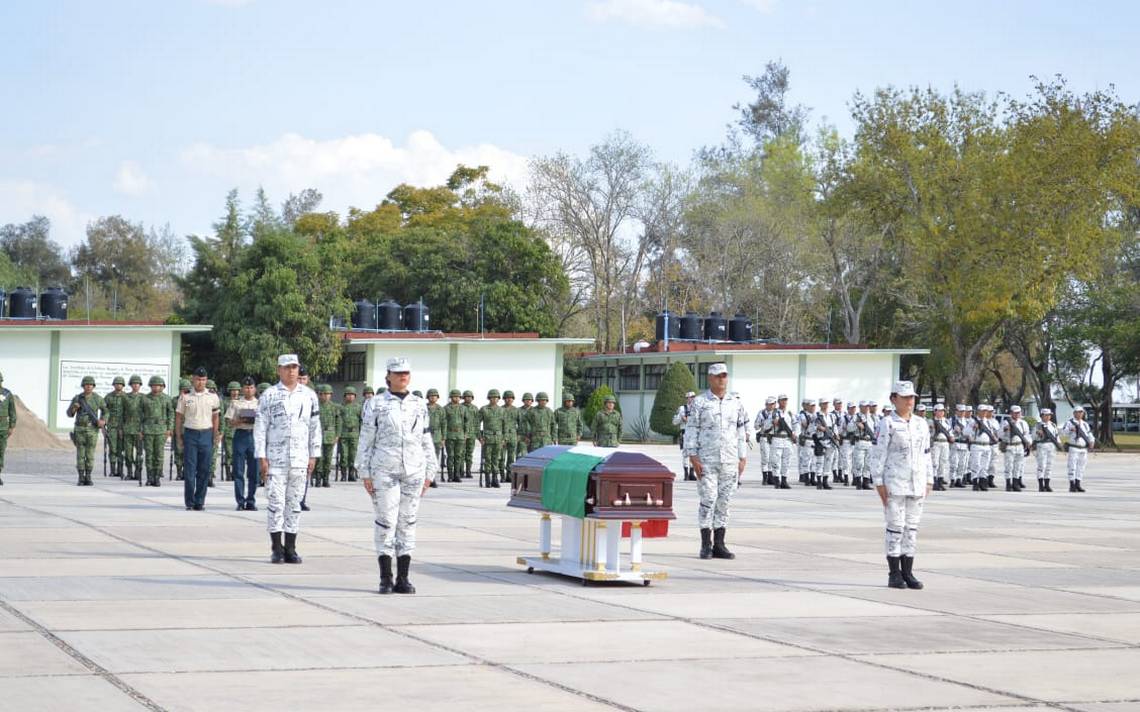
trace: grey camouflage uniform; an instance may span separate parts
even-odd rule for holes
[[[893,412],[880,421],[876,442],[871,450],[870,463],[871,477],[875,486],[885,486],[888,494],[884,515],[886,522],[885,548],[887,557],[915,556],[918,527],[920,523],[927,489],[933,482],[933,471],[930,453],[930,435],[926,419],[914,413],[908,422]]]
[[[254,429],[255,458],[269,460],[269,479],[267,485],[267,525],[269,533],[282,532],[296,535],[299,525],[300,505],[304,490],[309,459],[321,457],[322,434],[319,404],[314,390],[299,384],[291,391],[279,382],[263,393],[259,400]]]
[[[715,529],[727,527],[731,499],[737,487],[739,462],[747,457],[750,420],[742,401],[730,392],[718,399],[709,389],[694,399],[684,433],[685,453],[687,457],[695,456],[699,457],[703,472],[698,485],[700,500],[698,519],[700,529]]]

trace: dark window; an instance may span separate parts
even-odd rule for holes
[[[644,365],[644,379],[643,390],[657,390],[667,368],[664,364]]]
[[[617,367],[606,367],[606,384],[612,389],[616,391],[617,389]]]
[[[620,392],[641,390],[640,379],[640,366],[624,366],[620,368]]]
[[[698,391],[705,391],[708,387],[708,369],[711,364],[709,363],[701,363],[697,365],[697,379]]]
[[[594,367],[586,369],[586,381],[589,385],[591,390],[595,390],[603,384],[604,380],[604,374],[606,370],[604,367]]]
[[[361,351],[343,352],[340,363],[336,372],[328,379],[333,382],[346,383],[363,382],[365,379],[365,352]]]

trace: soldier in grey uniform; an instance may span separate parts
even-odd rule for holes
[[[910,381],[899,381],[892,388],[891,398],[897,410],[884,417],[880,425],[871,458],[872,478],[883,506],[886,525],[885,547],[889,570],[888,585],[893,588],[921,589],[924,585],[913,576],[913,564],[916,551],[917,535],[925,500],[933,484],[933,473],[930,456],[930,434],[925,418],[912,412],[917,396]]]
[[[816,417],[815,408],[815,401],[804,398],[798,418],[799,444],[798,454],[799,476],[799,483],[814,486],[816,482],[814,444],[811,434],[814,430]]]
[[[853,431],[852,466],[855,488],[860,490],[871,489],[869,463],[869,458],[873,443],[875,428],[877,424],[874,417],[870,412],[869,402],[864,400],[858,403],[859,412],[854,416],[853,425]]]
[[[949,457],[949,462],[951,482],[951,487],[958,488],[964,487],[964,481],[968,476],[969,446],[966,432],[967,420],[966,416],[967,408],[966,404],[956,404],[954,417],[950,421],[950,430],[954,440]]]
[[[794,455],[798,433],[798,422],[786,408],[788,397],[782,393],[777,396],[777,405],[768,421],[771,444],[769,452],[772,484],[779,489],[790,489],[787,479]]]
[[[1025,462],[1032,448],[1032,443],[1028,424],[1022,417],[1022,408],[1018,405],[1013,405],[1010,409],[1010,417],[1002,423],[1000,434],[1002,447],[1004,451],[1004,463],[1006,491],[1021,492],[1024,488],[1023,478]]]
[[[730,502],[745,468],[748,450],[749,419],[742,401],[727,390],[728,372],[724,362],[709,365],[708,374],[709,389],[694,401],[685,431],[685,450],[697,478],[700,501],[698,518],[702,542],[699,558],[736,558],[725,546],[725,536]]]
[[[678,408],[672,419],[672,423],[680,428],[681,432],[678,441],[681,451],[682,464],[685,481],[693,480],[697,479],[693,473],[692,469],[689,464],[689,459],[685,452],[684,437],[684,433],[692,407],[693,402],[696,394],[692,391],[688,391],[685,395],[687,401]]]
[[[838,416],[838,430],[841,441],[839,449],[838,480],[847,485],[851,485],[853,464],[853,453],[855,441],[854,434],[854,419],[857,414],[857,404],[849,400],[846,404],[846,412]]]
[[[828,410],[830,403],[825,397],[818,400],[819,411],[816,415],[816,422],[814,434],[817,444],[815,463],[815,469],[817,473],[816,489],[830,490],[829,478],[833,476],[836,468],[837,452],[837,440],[836,415]]]
[[[988,491],[988,475],[989,464],[992,457],[992,446],[997,440],[997,434],[991,430],[985,415],[990,406],[981,403],[978,407],[978,415],[970,419],[967,424],[966,433],[969,443],[969,474],[972,481],[974,491]]]
[[[772,484],[772,477],[770,457],[771,447],[770,421],[776,406],[776,397],[768,396],[765,400],[765,407],[758,412],[754,422],[755,437],[760,449],[760,464],[763,478],[762,485]]]
[[[319,402],[313,390],[302,385],[299,378],[299,358],[294,354],[282,354],[278,359],[279,382],[265,391],[259,399],[254,428],[254,454],[259,463],[261,483],[267,486],[267,524],[272,546],[272,563],[300,564],[302,560],[296,551],[296,540],[299,527],[300,504],[306,481],[313,471],[317,460],[321,455],[322,437]]]
[[[439,472],[426,400],[407,392],[411,377],[409,361],[404,358],[392,358],[387,361],[387,381],[389,390],[370,399],[363,414],[356,466],[374,507],[374,539],[380,570],[379,593],[414,594],[415,589],[408,579],[411,558],[416,542],[416,521],[420,499]],[[392,561],[394,553],[397,565],[396,580],[392,579]]]
[[[1081,485],[1087,462],[1088,453],[1095,445],[1095,440],[1091,428],[1085,420],[1085,407],[1077,405],[1073,412],[1073,417],[1066,422],[1062,430],[1067,446],[1067,468],[1070,487],[1068,491],[1079,493],[1085,492]]]
[[[949,461],[951,449],[954,443],[954,437],[951,431],[950,423],[945,417],[945,405],[940,402],[934,405],[933,419],[930,424],[931,434],[931,456],[934,475],[934,491],[945,491],[949,482]]]
[[[1040,412],[1041,419],[1034,430],[1034,448],[1037,466],[1036,470],[1039,492],[1052,492],[1050,483],[1052,467],[1052,463],[1057,451],[1061,449],[1060,440],[1060,430],[1054,422],[1052,410],[1044,407]]]

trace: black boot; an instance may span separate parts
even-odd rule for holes
[[[972,491],[982,491],[982,488],[980,479],[972,479]]]
[[[78,473],[77,486],[85,486],[85,480],[84,471],[81,469],[77,470]],[[1071,485],[1069,490],[1072,491]]]
[[[1020,492],[1024,490],[1024,485],[1022,482],[1020,477],[1013,478],[1013,486],[1015,492]]]
[[[272,548],[271,564],[278,564],[284,563],[285,559],[285,551],[282,542],[282,532],[272,532],[270,536]]]
[[[1039,478],[1037,479],[1038,483],[1038,492],[1043,492],[1045,491],[1044,486],[1044,480],[1043,478]]]
[[[826,490],[831,490],[832,488],[829,483],[827,474],[820,477],[820,484],[819,488]]]
[[[1044,491],[1047,492],[1054,492],[1051,488],[1050,482],[1050,478],[1045,478],[1044,481]]]
[[[712,534],[712,530],[707,528],[703,528],[700,530],[701,538],[701,547],[699,555],[699,559],[712,559],[713,553],[711,540]]]
[[[1071,480],[1069,482],[1069,490],[1068,490],[1070,493],[1075,492],[1075,481]]]
[[[1081,485],[1081,481],[1079,479],[1074,481],[1074,492],[1080,493],[1084,493],[1085,491]]]
[[[501,487],[498,474],[493,474],[491,477],[491,488],[499,488]]]
[[[734,559],[735,555],[727,549],[724,542],[725,536],[725,528],[721,527],[714,530],[714,541],[712,551],[712,557],[720,559]]]
[[[297,533],[284,533],[284,561],[288,564],[302,564],[302,558],[296,553],[296,543]]]
[[[786,476],[781,476],[780,479],[779,489],[790,489],[790,485],[788,484]]]
[[[814,472],[809,472],[808,483],[809,486],[817,486],[817,474]]]
[[[380,572],[379,594],[389,594],[393,592],[392,557],[388,555],[381,555],[378,557]]]
[[[766,485],[770,484],[770,476],[767,471],[763,471],[762,476],[762,485]]]
[[[397,557],[397,571],[396,580],[393,588],[393,592],[399,594],[414,594],[416,591],[414,587],[410,582],[408,578],[411,556],[406,554]]]
[[[471,479],[472,477],[471,468],[471,464],[465,464],[465,478],[467,479]]]
[[[986,483],[985,483],[988,488],[992,488],[996,487],[994,475],[988,475],[986,478]]]
[[[892,588],[901,589],[907,588],[901,572],[901,564],[900,557],[892,557],[888,556],[887,559],[889,567],[889,573],[888,586]]]
[[[803,484],[807,484],[808,480],[808,474],[806,473],[801,472],[799,475],[799,483]]]
[[[943,484],[943,479],[940,477],[936,477],[934,482],[933,491],[945,491],[945,488]]]
[[[1009,492],[1014,491],[1013,486],[1013,482],[1010,478],[1006,478],[1005,483],[1005,491]]]
[[[914,556],[901,556],[901,575],[908,589],[919,590],[923,588],[923,583],[914,577],[912,572],[914,560]]]
[[[91,470],[87,470],[85,473],[85,486],[93,486],[93,482],[91,476]]]

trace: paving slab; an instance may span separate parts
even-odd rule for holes
[[[22,712],[73,712],[77,710],[89,710],[101,712],[139,712],[144,709],[136,700],[101,677],[93,675],[57,676],[44,676],[33,675],[24,677],[7,677],[0,680],[0,709]]]
[[[53,631],[172,629],[218,628],[274,628],[278,627],[359,625],[359,621],[295,601],[278,597],[260,598],[164,600],[135,600],[126,605],[109,605],[104,601],[25,601],[14,604],[24,613],[41,625]]]
[[[39,633],[40,632],[11,632],[0,635],[0,678],[13,677],[31,674],[73,674],[90,672],[87,668]],[[0,692],[4,689],[6,683],[0,682]]]
[[[323,599],[322,605],[386,625],[424,625],[458,623],[509,623],[573,621],[590,621],[603,625],[611,621],[665,619],[660,615],[595,601],[542,592],[534,592],[520,596],[475,595],[462,597],[462,601],[450,601],[437,597],[433,604],[425,604],[421,597],[381,596],[374,594],[363,597],[342,597]]]
[[[1067,614],[1040,615],[1036,614],[986,616],[987,619],[1016,625],[1093,637],[1135,645],[1140,645],[1140,613],[1071,613]]]

